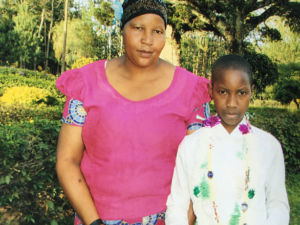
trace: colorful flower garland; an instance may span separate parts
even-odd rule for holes
[[[197,154],[202,154],[197,157],[195,155],[196,161],[194,171],[194,185],[193,192],[196,197],[202,200],[202,206],[203,210],[207,212],[209,218],[215,217],[214,218],[218,224],[221,224],[219,214],[218,216],[217,203],[215,197],[215,192],[213,178],[214,177],[212,159],[212,152],[214,147],[213,140],[214,129],[213,128],[221,122],[220,118],[216,116],[213,116],[203,122],[205,127],[201,129],[207,129],[201,134],[203,134],[200,138],[199,143],[201,143],[201,151],[197,151],[196,155]],[[231,216],[229,223],[231,225],[236,225],[240,224],[244,225],[247,219],[246,214],[248,207],[247,202],[254,197],[255,193],[254,189],[249,189],[249,175],[250,170],[249,163],[249,142],[252,148],[253,148],[252,142],[253,134],[249,122],[245,118],[246,124],[241,123],[239,126],[239,130],[243,135],[243,141],[242,150],[237,153],[237,157],[245,161],[245,172],[243,198],[242,202],[240,204],[236,203],[235,206],[234,211]],[[199,157],[206,158],[199,162]],[[203,145],[209,147],[205,150],[203,149]],[[255,181],[251,182],[252,186],[255,185]],[[212,207],[212,210],[211,210],[206,207]],[[198,207],[196,203],[196,208]]]

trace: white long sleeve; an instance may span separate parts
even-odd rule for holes
[[[188,225],[188,212],[190,201],[189,193],[188,188],[187,174],[186,161],[186,156],[185,158],[186,151],[185,140],[180,144],[177,156],[176,161],[171,188],[171,193],[168,198],[167,202],[166,221],[166,225]]]
[[[276,140],[274,148],[276,149],[269,173],[268,178],[266,185],[266,198],[267,219],[264,225],[289,225],[289,208],[288,199],[285,186],[285,169],[283,155],[282,150],[280,145]]]

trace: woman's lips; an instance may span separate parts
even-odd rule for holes
[[[148,58],[153,54],[151,53],[153,52],[140,50],[138,51],[141,57],[144,58]]]

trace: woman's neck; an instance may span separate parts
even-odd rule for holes
[[[146,67],[141,67],[135,64],[129,59],[125,56],[123,56],[121,62],[122,62],[122,66],[124,70],[125,74],[124,74],[128,79],[139,80],[151,80],[156,77],[158,73],[157,72],[161,65],[162,61],[160,58],[154,63],[150,66]]]

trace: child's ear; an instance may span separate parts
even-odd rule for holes
[[[208,83],[207,86],[209,90],[209,94],[212,100],[213,100],[212,89],[212,84],[210,83]]]

